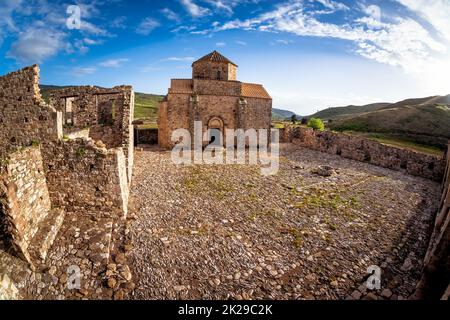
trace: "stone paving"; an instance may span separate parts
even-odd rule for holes
[[[130,213],[135,219],[129,230],[131,252],[127,258],[136,284],[126,298],[137,299],[407,299],[419,280],[422,263],[439,200],[440,185],[435,182],[336,156],[285,145],[278,175],[262,177],[258,166],[243,165],[217,166],[177,166],[172,163],[168,152],[150,149],[136,153]],[[371,291],[366,288],[367,268],[372,265],[379,266],[382,271],[380,290]]]

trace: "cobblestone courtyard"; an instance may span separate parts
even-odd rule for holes
[[[128,261],[136,287],[127,298],[140,299],[369,299],[381,298],[400,299],[410,296],[418,280],[435,213],[438,207],[440,186],[432,181],[322,153],[284,145],[278,175],[266,177],[261,175],[258,166],[177,166],[171,163],[170,153],[151,149],[136,153],[130,212],[133,221],[130,228],[131,248]],[[381,290],[367,292],[364,285],[367,274],[367,268],[372,265],[380,266],[383,272]],[[323,164],[336,169],[336,174],[326,178],[312,172]]]

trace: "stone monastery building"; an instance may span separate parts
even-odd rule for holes
[[[172,132],[177,129],[188,129],[193,134],[195,121],[202,121],[204,134],[209,128],[214,132],[220,131],[224,136],[222,142],[226,142],[225,129],[265,129],[270,130],[271,124],[272,99],[262,85],[246,83],[237,81],[237,65],[216,51],[215,51],[192,63],[192,79],[172,79],[166,98],[162,101],[159,107],[158,123],[159,129],[159,146],[170,149],[175,143],[171,141]]]

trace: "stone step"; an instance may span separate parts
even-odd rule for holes
[[[46,217],[45,219],[40,222],[38,231],[32,240],[29,249],[31,259],[30,263],[34,266],[44,264],[47,256],[47,252],[53,243],[64,221],[65,216],[65,212],[61,209],[52,209]]]

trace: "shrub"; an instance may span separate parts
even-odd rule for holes
[[[317,118],[311,118],[309,121],[307,126],[314,129],[314,130],[318,130],[323,131],[325,128],[324,124],[322,120]]]

